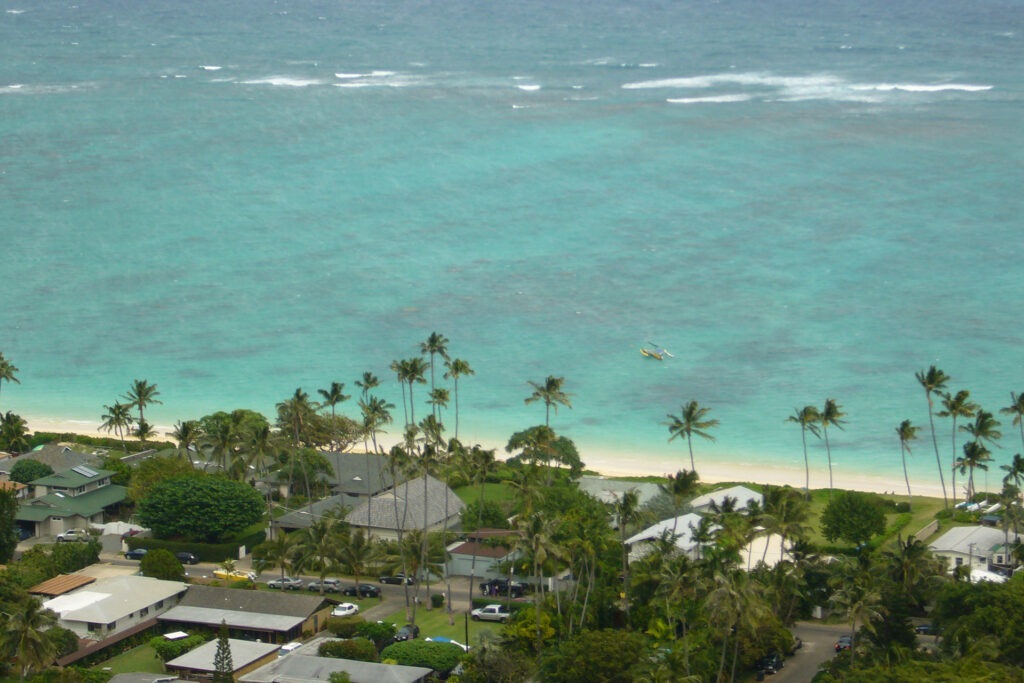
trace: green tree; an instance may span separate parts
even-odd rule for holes
[[[805,494],[809,496],[809,462],[806,439],[806,434],[809,430],[813,435],[820,437],[817,426],[821,416],[816,407],[808,405],[801,409],[795,409],[794,414],[787,418],[787,422],[791,422],[800,425],[805,463]]]
[[[139,419],[138,421],[140,425],[145,422],[144,415],[144,408],[153,404],[162,404],[162,402],[154,397],[160,395],[156,384],[151,385],[145,380],[135,379],[128,391],[128,392],[121,397],[129,401],[129,406],[137,407],[139,411]]]
[[[133,432],[133,435],[137,437],[141,442],[145,442],[148,439],[150,439],[157,434],[154,427],[149,421],[141,420],[136,423],[136,427]]]
[[[967,490],[967,500],[973,500],[975,494],[974,479],[974,470],[979,469],[986,472],[988,468],[987,462],[991,459],[990,452],[985,446],[978,441],[971,441],[963,444],[963,457],[957,462],[961,473],[969,471]]]
[[[426,341],[420,344],[421,355],[429,355],[430,359],[431,380],[430,384],[431,388],[431,395],[433,395],[436,388],[435,377],[435,356],[440,355],[445,361],[450,360],[447,351],[447,346],[450,340],[434,330],[428,337]],[[435,402],[433,415],[439,419],[438,406]]]
[[[869,627],[872,621],[881,619],[885,611],[881,594],[868,572],[854,564],[851,569],[838,575],[837,588],[830,600],[834,608],[845,615],[851,622],[850,667],[854,669],[856,661],[858,624]]]
[[[1017,394],[1011,391],[1011,405],[1007,407],[1000,409],[1000,414],[1013,415],[1012,424],[1019,427],[1022,443],[1022,447],[1024,447],[1024,394]]]
[[[822,532],[829,541],[840,539],[859,546],[865,544],[874,536],[882,532],[885,527],[885,515],[876,495],[856,491],[840,491],[826,506],[821,516]]]
[[[46,636],[54,646],[55,650],[55,657],[60,658],[70,654],[78,650],[78,636],[71,630],[59,626],[55,626],[50,628],[45,632]]]
[[[4,414],[0,414],[0,448],[16,453],[27,451],[30,446],[27,438],[28,430],[26,421],[20,416],[10,411]]]
[[[23,458],[17,460],[10,470],[9,476],[10,480],[21,483],[27,484],[35,480],[54,474],[54,470],[49,466],[37,460],[29,458]]]
[[[352,683],[350,675],[347,672],[341,671],[337,672],[332,672],[329,676],[329,683]]]
[[[939,454],[934,424],[932,393],[941,391],[951,378],[942,371],[932,364],[926,371],[919,371],[914,375],[924,390],[928,406],[929,421],[940,479],[940,484],[942,488],[945,508],[949,507],[941,461]]]
[[[681,436],[685,436],[691,460],[691,471],[696,471],[691,437],[695,434],[707,440],[714,442],[715,438],[706,431],[719,425],[719,421],[715,419],[704,419],[711,408],[700,407],[696,400],[691,400],[682,406],[680,415],[667,414],[668,422],[664,423],[668,428],[671,435],[669,441]]]
[[[393,660],[403,666],[420,666],[430,668],[443,675],[451,671],[463,657],[464,652],[459,646],[452,643],[440,642],[431,642],[417,639],[392,644],[382,650],[380,654],[381,661]]]
[[[392,367],[396,372],[397,378],[403,388],[403,405],[405,409],[405,385],[408,384],[408,409],[406,413],[406,427],[416,424],[415,417],[413,389],[415,384],[425,384],[426,380],[424,376],[427,366],[426,362],[422,358],[415,357],[410,359],[393,362]]]
[[[281,578],[285,577],[297,555],[298,548],[300,543],[300,536],[296,533],[286,534],[278,529],[272,538],[262,543],[254,548],[253,555],[255,562],[254,566],[258,574],[262,574],[267,569],[279,568]]]
[[[455,409],[455,425],[454,436],[457,440],[459,433],[459,421],[460,417],[459,402],[459,378],[465,376],[471,376],[476,373],[471,367],[468,362],[462,359],[457,358],[446,361],[445,365],[446,369],[445,378],[451,378],[453,382]]]
[[[909,442],[917,438],[918,427],[913,426],[909,420],[904,420],[896,429],[900,445],[902,462],[908,494],[909,503],[912,507],[912,496],[906,462],[906,454],[911,452]]]
[[[195,448],[202,432],[198,421],[194,420],[188,420],[183,422],[179,421],[170,435],[173,438],[178,442],[178,452],[179,456],[188,461],[190,466],[194,466],[191,453],[193,448]]]
[[[611,629],[585,631],[564,642],[543,655],[540,666],[543,680],[550,683],[575,683],[583,681],[590,683],[630,683],[636,679],[630,670],[643,660],[647,649],[641,637],[635,634]]]
[[[170,581],[185,581],[185,571],[179,560],[168,550],[161,548],[156,548],[148,551],[142,558],[140,562],[140,570],[143,576]]]
[[[233,683],[234,679],[234,668],[228,634],[228,628],[226,622],[223,620],[218,632],[217,645],[214,660],[214,671],[212,679],[213,683]]]
[[[550,426],[550,411],[553,406],[557,415],[557,406],[561,404],[571,409],[570,394],[563,391],[564,377],[548,376],[542,384],[531,381],[526,382],[534,389],[532,395],[525,399],[525,405],[540,400],[545,404],[545,426]]]
[[[20,380],[17,379],[16,374],[19,370],[18,368],[11,363],[8,359],[4,358],[3,353],[0,351],[0,388],[2,388],[3,382],[12,382],[20,384]]]
[[[5,564],[12,558],[18,542],[18,538],[15,531],[16,527],[15,518],[18,508],[18,502],[13,489],[0,489],[0,564]]]
[[[259,493],[247,484],[212,476],[179,478],[161,482],[152,487],[148,496],[138,503],[137,516],[140,524],[151,529],[157,538],[181,537],[202,542],[218,542],[259,520],[263,512],[263,501]]]
[[[335,551],[335,558],[341,570],[354,576],[357,584],[381,558],[380,548],[373,541],[368,539],[363,529],[346,529],[339,534]]]
[[[119,402],[115,402],[113,406],[104,406],[105,413],[101,418],[101,424],[99,429],[108,432],[113,431],[121,441],[123,450],[128,451],[125,444],[124,437],[130,430],[134,420],[130,412],[131,408],[131,404],[123,404]]]
[[[320,581],[320,594],[323,595],[325,591],[324,580],[328,574],[336,571],[337,547],[342,535],[341,530],[342,523],[332,516],[312,520],[309,527],[297,532],[299,542],[296,551],[295,568],[298,573],[309,571],[316,572]]]
[[[956,423],[958,418],[972,418],[980,407],[970,399],[969,391],[961,390],[954,395],[950,393],[942,394],[942,400],[943,410],[937,414],[941,417],[952,417],[952,461],[951,465],[952,475],[951,487],[953,494],[953,502],[955,507],[957,500],[956,478],[958,453],[956,443],[957,428]]]
[[[11,611],[8,615],[6,626],[0,637],[4,652],[12,653],[18,665],[21,681],[30,673],[43,669],[52,662],[56,655],[56,646],[46,635],[45,630],[54,623],[54,614],[48,610],[43,610],[35,597],[10,606]]]
[[[376,662],[378,657],[377,648],[373,641],[363,637],[357,637],[351,639],[321,642],[318,649],[318,655],[322,657],[337,658],[369,662]]]
[[[344,387],[344,383],[333,381],[328,389],[318,389],[318,392],[324,400],[321,405],[323,407],[329,407],[331,412],[331,419],[332,425],[336,425],[336,406],[352,397],[343,393]]]
[[[829,471],[829,496],[831,500],[833,487],[833,473],[830,448],[830,443],[828,433],[829,426],[833,426],[841,430],[845,420],[841,419],[847,414],[841,411],[841,406],[837,404],[835,400],[830,398],[825,401],[824,406],[820,414],[820,423],[822,427],[826,448]]]
[[[187,462],[177,457],[158,456],[145,459],[136,464],[132,469],[128,487],[128,497],[133,501],[138,502],[146,498],[153,487],[159,483],[169,480],[185,477],[200,478],[206,476],[197,471]]]
[[[659,484],[659,490],[672,498],[674,519],[672,535],[674,539],[677,535],[677,526],[683,502],[691,498],[697,490],[699,478],[695,471],[680,470],[674,475],[668,474],[668,484]]]

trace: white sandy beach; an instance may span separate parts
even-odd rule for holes
[[[604,451],[592,448],[581,448],[581,455],[588,470],[595,471],[606,477],[664,476],[684,468],[688,463],[688,455],[671,456],[640,452]],[[697,467],[702,483],[745,482],[803,487],[805,482],[805,473],[803,468],[751,462],[747,459],[726,460],[718,457],[714,462],[703,461],[698,453]],[[838,464],[834,468],[834,484],[838,488],[884,493],[893,492],[898,495],[905,492],[905,484],[902,478],[852,471]],[[30,416],[26,418],[31,431],[80,434],[89,436],[110,437],[116,436],[99,430],[99,421],[75,420]],[[941,497],[942,491],[936,482],[911,479],[913,495]],[[828,471],[822,468],[811,470],[810,485],[812,489],[828,488]],[[155,424],[154,429],[160,440],[171,440],[169,433],[174,429],[173,425]],[[485,448],[494,448],[499,457],[504,455],[504,443],[481,441]],[[388,449],[394,443],[394,439],[380,439],[380,445]]]

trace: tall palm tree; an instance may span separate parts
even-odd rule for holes
[[[570,399],[572,395],[561,390],[565,377],[548,376],[542,384],[531,381],[527,382],[535,391],[524,401],[527,405],[535,401],[540,400],[544,402],[546,410],[545,425],[550,427],[550,410],[553,405],[557,415],[557,405],[560,404],[572,409]]]
[[[919,428],[911,424],[910,420],[904,420],[896,429],[900,444],[901,450],[901,455],[910,504],[912,507],[912,496],[906,462],[906,454],[911,452],[909,442],[917,438],[917,432]]]
[[[190,447],[194,446],[201,435],[201,428],[199,422],[195,420],[188,420],[184,422],[180,421],[176,424],[175,428],[169,435],[178,442],[178,449],[179,455],[188,459],[190,465],[194,465],[191,455],[191,451]]]
[[[784,559],[787,551],[786,540],[791,539],[802,539],[808,534],[809,504],[805,496],[800,495],[798,491],[789,487],[770,486],[764,490],[764,511],[760,520],[768,535],[775,534],[780,535],[780,559]],[[762,561],[766,558],[768,544],[766,543]]]
[[[678,437],[685,435],[691,460],[691,471],[696,471],[691,437],[695,434],[714,443],[715,438],[705,431],[719,425],[719,421],[715,419],[704,419],[711,408],[700,407],[696,400],[691,400],[681,407],[681,412],[679,416],[667,414],[668,422],[664,423],[668,428],[671,435],[668,440],[669,442]]]
[[[367,399],[371,390],[379,386],[380,382],[379,378],[375,376],[372,372],[364,371],[361,378],[354,383],[361,389],[363,402],[365,402]]]
[[[482,517],[485,500],[487,479],[494,471],[496,467],[495,450],[485,450],[478,444],[465,451],[463,456],[466,463],[466,470],[469,475],[468,484],[479,484],[480,490],[478,501],[476,528],[480,529],[482,525]],[[475,583],[475,568],[478,548],[480,544],[478,539],[473,545],[473,551],[468,593],[471,606]]]
[[[216,422],[212,431],[204,435],[201,443],[202,447],[209,450],[211,463],[219,467],[222,474],[234,478],[235,453],[239,445],[239,435],[234,421],[225,419]]]
[[[1011,405],[1007,407],[1000,409],[1000,413],[1013,416],[1012,424],[1019,427],[1022,441],[1022,447],[1024,447],[1024,394],[1017,394],[1011,391]]]
[[[273,538],[262,543],[253,549],[254,566],[258,575],[269,569],[280,568],[282,579],[294,564],[301,537],[296,533],[287,533],[279,532]]]
[[[445,361],[450,360],[447,351],[447,346],[450,340],[443,335],[435,331],[430,334],[426,341],[420,344],[421,355],[429,355],[430,359],[431,380],[430,382],[432,394],[436,387],[435,376],[435,356],[440,355]],[[437,407],[435,404],[434,409],[434,414],[437,418]]]
[[[134,420],[130,412],[132,405],[115,402],[113,406],[103,406],[107,412],[101,417],[102,423],[99,429],[109,432],[114,431],[121,440],[123,449],[126,451],[124,436],[130,428]]]
[[[1024,457],[1020,454],[1015,454],[1010,464],[1000,466],[1000,468],[1007,473],[1003,480],[1004,485],[1009,484],[1014,484],[1019,490],[1024,479]]]
[[[877,585],[864,569],[851,569],[845,576],[830,599],[834,607],[845,614],[851,621],[850,669],[854,669],[856,660],[856,639],[858,624],[869,625],[873,620],[880,619],[885,611],[882,595],[875,586]]]
[[[139,413],[139,423],[144,422],[144,408],[149,405],[154,404],[162,404],[162,401],[154,398],[160,394],[156,384],[151,385],[145,380],[135,379],[127,393],[121,397],[128,400],[130,406],[138,407]]]
[[[408,384],[409,392],[409,409],[407,417],[407,425],[416,423],[415,419],[414,400],[413,388],[415,384],[426,384],[425,373],[427,365],[421,358],[416,357],[399,361],[396,372],[397,378],[403,385]]]
[[[802,440],[805,463],[805,495],[809,495],[809,461],[806,440],[806,434],[809,430],[813,435],[820,437],[817,425],[820,419],[820,414],[816,407],[808,405],[801,409],[795,409],[794,414],[787,418],[787,422],[799,424],[801,428]]]
[[[15,376],[19,369],[3,356],[2,352],[0,352],[0,387],[1,389],[4,381],[8,382],[21,383]]]
[[[376,437],[385,425],[392,423],[393,419],[391,413],[394,408],[394,404],[368,394],[365,400],[359,403],[363,418],[363,426],[364,432],[368,433],[372,442],[374,455],[379,457],[380,451]],[[371,479],[371,461],[369,449],[365,449],[366,482],[370,487]],[[369,537],[372,538],[372,506],[368,505],[367,509],[368,519],[367,524]],[[398,487],[398,479],[393,479],[391,483],[392,487]],[[383,489],[383,474],[381,474],[381,483]]]
[[[927,371],[919,371],[914,375],[925,391],[928,408],[929,422],[933,442],[943,495],[945,509],[949,508],[943,472],[937,444],[937,440],[934,425],[932,393],[941,391],[951,378],[942,371],[932,364]]]
[[[377,563],[381,556],[379,546],[366,536],[363,529],[353,529],[340,532],[339,540],[336,550],[336,557],[339,569],[344,572],[353,575],[358,586],[360,577],[366,575],[370,568]]]
[[[531,560],[532,572],[538,593],[534,599],[536,628],[536,651],[541,653],[542,643],[541,606],[544,601],[543,574],[545,565],[550,561],[560,556],[560,545],[556,542],[557,520],[549,518],[540,512],[534,512],[528,515],[520,516],[517,521],[518,536],[517,547]]]
[[[324,517],[312,521],[308,527],[298,532],[299,538],[295,553],[294,569],[298,573],[303,573],[311,570],[316,572],[320,581],[320,594],[323,595],[325,591],[324,580],[328,574],[337,571],[337,552],[342,535],[341,530],[342,523],[335,517]]]
[[[623,588],[627,629],[631,627],[630,592],[629,557],[629,548],[625,541],[627,537],[627,528],[638,521],[641,517],[641,510],[639,502],[639,492],[635,489],[629,489],[618,496],[613,506],[620,537],[623,580]]]
[[[292,438],[292,444],[293,452],[289,457],[288,491],[290,496],[294,481],[294,465],[297,453],[302,444],[303,435],[315,412],[315,407],[309,400],[309,395],[300,388],[297,388],[291,398],[277,404],[278,422],[282,429],[288,429]],[[307,468],[303,467],[303,473],[306,478],[307,495],[310,489],[309,485]]]
[[[3,634],[0,638],[4,646],[3,650],[14,656],[18,663],[21,681],[31,672],[41,670],[50,664],[56,655],[56,647],[44,632],[55,620],[52,612],[42,609],[40,603],[34,598],[28,598],[12,606],[12,611],[8,617]]]
[[[956,463],[958,455],[956,443],[957,426],[956,425],[957,419],[961,417],[966,419],[974,417],[979,406],[969,399],[969,390],[960,390],[956,394],[946,393],[942,395],[943,410],[937,414],[941,417],[952,417],[952,461],[951,465],[952,475],[951,487],[953,494],[954,508],[957,501],[956,477],[957,469]]]
[[[323,397],[324,401],[322,402],[321,407],[330,407],[331,413],[331,420],[332,430],[335,430],[336,406],[352,397],[343,393],[344,387],[344,383],[333,381],[328,389],[318,389],[318,393]],[[333,434],[335,442],[337,441],[336,434]]]
[[[660,492],[670,496],[673,502],[674,518],[672,536],[676,539],[678,520],[683,502],[693,496],[697,489],[699,478],[695,471],[680,470],[674,475],[668,474],[668,484],[658,484]]]
[[[845,420],[841,419],[847,414],[841,411],[841,406],[837,404],[835,400],[830,398],[825,401],[824,406],[820,414],[820,422],[824,436],[826,448],[829,470],[829,495],[831,500],[833,487],[833,474],[828,433],[828,427],[833,426],[841,430]]]
[[[459,378],[465,376],[471,376],[476,373],[470,366],[468,362],[458,358],[453,359],[445,362],[446,372],[444,376],[446,379],[450,378],[453,380],[455,411],[455,425],[454,436],[458,439],[460,414],[459,407]]]
[[[971,435],[977,443],[984,441],[991,445],[998,447],[997,441],[1002,437],[1002,433],[996,428],[1002,423],[995,419],[992,413],[979,409],[975,416],[973,423],[969,423],[961,426],[961,430]],[[982,470],[987,471],[987,466]],[[986,489],[987,487],[987,477],[986,479]]]
[[[964,455],[958,462],[961,473],[969,471],[967,498],[968,501],[972,501],[975,493],[974,482],[974,473],[975,469],[988,470],[987,462],[990,460],[990,451],[978,440],[965,443],[963,447]]]

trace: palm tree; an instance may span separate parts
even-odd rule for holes
[[[919,371],[914,375],[925,391],[928,407],[928,413],[931,432],[940,479],[940,483],[943,493],[945,510],[949,507],[944,480],[943,470],[940,459],[934,425],[932,393],[943,390],[950,377],[932,364],[927,371]]]
[[[156,433],[155,428],[148,422],[142,419],[137,423],[133,434],[143,442],[157,434]]]
[[[1004,485],[1011,483],[1019,489],[1021,488],[1021,484],[1024,479],[1024,457],[1020,454],[1015,454],[1010,464],[1000,466],[1001,469],[1007,473],[1003,480]]]
[[[10,411],[5,414],[0,414],[0,443],[4,444],[4,448],[14,453],[23,452],[29,450],[30,444],[27,438],[28,430],[26,421],[20,416]]]
[[[371,390],[379,386],[379,379],[372,372],[364,371],[360,380],[356,380],[355,384],[361,389],[363,401],[366,401]]]
[[[673,502],[674,518],[672,535],[674,540],[677,535],[677,526],[682,504],[686,500],[693,496],[697,489],[699,478],[695,471],[680,470],[674,475],[668,474],[668,484],[658,484],[660,492],[670,496]]]
[[[363,417],[363,427],[365,432],[369,434],[373,447],[373,453],[379,456],[380,452],[376,438],[377,434],[384,425],[392,423],[393,419],[390,411],[394,408],[393,404],[382,399],[369,395],[359,404]],[[371,460],[369,451],[365,449],[366,481],[369,487],[371,479]],[[372,506],[367,505],[368,518],[367,523],[368,530],[372,529],[371,516]],[[392,479],[392,487],[399,485],[397,479]],[[372,538],[372,531],[368,531],[370,538]]]
[[[15,366],[3,356],[2,352],[0,352],[0,387],[1,389],[4,381],[9,382],[21,383],[15,376],[19,369]]]
[[[972,501],[975,493],[974,484],[974,469],[980,469],[987,472],[988,468],[987,462],[990,460],[990,453],[981,442],[976,440],[965,443],[963,447],[964,455],[958,462],[961,473],[969,469],[967,500]]]
[[[572,409],[571,403],[569,399],[572,395],[561,390],[565,377],[548,376],[542,384],[531,381],[527,382],[534,390],[533,394],[524,401],[527,405],[535,401],[540,400],[544,402],[546,410],[545,426],[550,426],[550,410],[553,405],[557,415],[557,405],[560,404]]]
[[[431,393],[436,388],[435,377],[435,355],[440,355],[445,361],[449,360],[447,349],[447,344],[451,341],[441,334],[435,331],[430,334],[426,341],[420,344],[421,355],[429,355],[430,359],[431,379]],[[434,414],[437,418],[437,407],[435,403],[434,408]]]
[[[414,384],[426,384],[424,376],[427,365],[421,358],[416,357],[398,362],[396,373],[399,382],[403,383],[403,401],[404,399],[404,385],[408,383],[409,391],[409,411],[407,415],[407,425],[415,424],[415,418],[413,388]]]
[[[853,569],[838,585],[838,589],[833,594],[830,600],[838,611],[844,612],[851,622],[850,669],[855,668],[856,644],[856,637],[858,624],[869,625],[872,620],[880,619],[885,612],[882,596],[869,574],[864,569]]]
[[[820,437],[817,426],[820,419],[820,414],[814,406],[807,405],[802,409],[795,409],[794,414],[787,418],[787,422],[791,422],[799,424],[801,428],[804,458],[805,460],[805,495],[809,495],[809,463],[806,440],[806,433],[809,431],[816,436]]]
[[[14,655],[19,665],[21,681],[31,672],[41,670],[52,662],[56,654],[56,647],[44,632],[55,620],[52,612],[42,609],[40,603],[34,598],[28,598],[20,602],[14,604],[6,622],[2,637],[4,651]]]
[[[354,529],[347,532],[341,532],[336,550],[336,557],[339,569],[343,572],[354,575],[357,587],[360,581],[360,577],[366,575],[371,566],[375,565],[380,558],[380,548],[365,534],[363,529]]]
[[[833,476],[829,437],[828,436],[828,427],[833,426],[841,430],[845,421],[841,419],[847,414],[841,412],[841,406],[836,403],[835,400],[828,398],[825,402],[824,407],[820,414],[820,421],[825,440],[829,470],[829,495],[831,500],[833,487]]]
[[[716,439],[705,431],[719,425],[719,421],[715,419],[704,420],[710,408],[700,407],[696,400],[691,400],[681,407],[681,412],[679,416],[667,414],[667,418],[671,421],[663,423],[668,426],[670,434],[669,442],[680,436],[685,436],[687,443],[691,460],[691,471],[696,471],[692,444],[692,435],[697,435],[712,442]]]
[[[903,595],[910,599],[918,606],[923,606],[924,599],[921,593],[924,584],[932,578],[942,573],[942,564],[932,556],[926,544],[911,535],[905,542],[899,534],[895,549],[886,551],[882,554],[886,564],[886,571],[895,584],[901,587]]]
[[[282,429],[287,429],[291,432],[293,452],[289,457],[288,491],[290,497],[294,479],[294,465],[298,450],[302,443],[303,433],[315,413],[315,406],[309,402],[309,395],[300,388],[297,388],[292,397],[277,404],[278,422]],[[303,467],[303,472],[306,482],[307,498],[310,491],[307,468]],[[311,498],[308,504],[312,504]]]
[[[455,425],[454,436],[458,439],[459,429],[459,386],[458,381],[461,376],[471,376],[476,373],[470,366],[468,362],[458,358],[457,358],[445,362],[446,372],[444,376],[446,379],[450,378],[453,380],[455,409]]]
[[[149,405],[154,404],[161,404],[163,402],[154,398],[159,395],[156,384],[151,385],[145,380],[136,379],[126,394],[121,397],[129,400],[129,405],[137,407],[139,411],[139,423],[144,422],[144,408]]]
[[[303,573],[307,570],[312,570],[316,572],[320,580],[320,594],[324,595],[325,589],[324,580],[328,574],[337,570],[337,553],[340,537],[340,522],[334,517],[324,517],[312,521],[309,527],[298,532],[299,538],[295,553],[294,569],[298,573]]]
[[[192,460],[190,447],[194,446],[201,433],[201,428],[199,422],[194,420],[188,420],[183,422],[179,421],[176,425],[174,431],[168,434],[178,442],[178,447],[179,455],[187,458],[190,465],[194,465]]]
[[[941,417],[952,417],[952,481],[951,486],[953,494],[953,502],[955,508],[957,496],[956,479],[957,469],[956,465],[957,455],[956,437],[957,431],[956,422],[959,417],[968,418],[974,417],[979,406],[969,399],[969,390],[960,390],[954,395],[947,393],[942,395],[943,410],[937,414]]]
[[[905,420],[895,429],[900,442],[902,463],[908,492],[908,498],[912,507],[912,495],[906,463],[906,454],[911,452],[909,442],[917,438],[916,434],[919,428],[911,424],[910,420]]]
[[[639,495],[637,489],[629,489],[618,496],[613,506],[614,513],[620,536],[625,611],[627,628],[631,628],[630,591],[629,558],[629,548],[626,542],[628,526],[636,523],[642,515],[639,503]]]
[[[1020,430],[1022,442],[1022,447],[1024,447],[1024,394],[1017,394],[1011,391],[1011,405],[1000,410],[1001,414],[1013,415],[1012,424],[1018,426]],[[0,361],[0,370],[2,370],[2,361]],[[0,374],[1,379],[3,374]]]
[[[528,515],[520,516],[517,521],[519,536],[517,546],[531,560],[533,577],[539,594],[534,598],[536,627],[536,647],[538,654],[542,647],[541,605],[544,601],[543,574],[545,564],[560,556],[560,547],[555,539],[558,525],[556,520],[548,518],[541,512],[534,512]],[[628,622],[628,603],[627,599],[627,624]]]
[[[131,405],[115,402],[113,406],[103,406],[107,413],[101,417],[102,422],[100,429],[108,432],[113,431],[117,434],[121,441],[123,449],[127,451],[124,439],[125,434],[131,426],[134,420],[130,413]]]
[[[979,409],[976,415],[973,423],[962,425],[960,429],[973,437],[975,442],[980,443],[984,441],[997,446],[996,441],[1001,438],[1002,434],[997,428],[1000,424],[999,420],[995,420],[992,414],[986,411]],[[981,469],[987,471],[987,466]]]
[[[258,575],[267,569],[280,568],[281,572],[281,578],[285,577],[287,571],[291,568],[299,546],[300,538],[298,534],[291,534],[280,532],[273,537],[253,549],[254,566]]]
[[[768,535],[775,534],[780,535],[780,559],[785,557],[787,539],[799,539],[805,537],[808,532],[809,505],[805,496],[800,495],[798,491],[789,487],[770,486],[764,490],[764,511],[761,518],[761,523]],[[762,561],[766,558],[768,544],[766,543]]]
[[[343,393],[344,383],[333,381],[328,389],[318,389],[318,393],[324,398],[324,402],[320,405],[323,407],[329,406],[331,410],[331,420],[332,430],[335,429],[336,406],[352,397]]]
[[[205,435],[202,441],[202,447],[209,450],[211,463],[219,466],[221,473],[227,476],[233,476],[233,466],[235,462],[234,456],[239,444],[239,435],[234,421],[226,419],[215,422],[214,430]]]

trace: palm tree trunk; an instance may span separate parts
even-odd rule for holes
[[[833,471],[830,450],[830,445],[827,428],[827,423],[822,419],[824,436],[826,445],[827,456],[829,471],[829,499],[832,500],[833,484]]]
[[[695,466],[694,456],[692,446],[692,438],[689,432],[687,432],[687,440],[690,458],[691,458],[691,471],[694,472],[696,471]]]
[[[928,408],[930,428],[940,477],[940,484],[943,490],[944,506],[947,511],[949,507],[942,466],[937,444],[932,407],[932,402],[930,397],[930,393],[926,392],[928,401]]]
[[[953,456],[951,482],[953,502],[953,505],[955,509],[957,502],[956,475],[957,474],[956,461],[957,457],[956,444],[956,416],[955,413],[952,417],[952,452]]]
[[[908,500],[909,498],[908,506],[912,509],[912,496],[907,469],[906,462],[905,450],[905,446],[901,442],[901,454],[903,467],[908,493]]]
[[[809,462],[806,443],[806,427],[802,425],[802,436],[803,450],[805,461],[805,495],[809,497]]]
[[[727,632],[724,636],[722,649],[718,671],[716,678],[717,683],[721,683],[724,670],[724,666],[728,643],[728,636]]]

